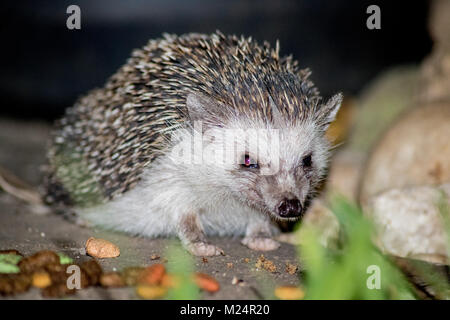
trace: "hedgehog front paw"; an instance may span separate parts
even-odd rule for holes
[[[269,251],[278,249],[280,245],[278,242],[270,238],[256,237],[246,237],[240,242],[249,248],[253,250],[260,251]]]
[[[186,245],[186,249],[192,254],[196,256],[211,256],[224,255],[224,251],[220,248],[216,246],[202,241],[200,241],[196,242],[190,243]]]

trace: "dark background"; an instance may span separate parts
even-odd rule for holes
[[[218,29],[225,33],[246,34],[260,40],[267,40],[274,45],[276,38],[280,40],[282,54],[293,54],[302,67],[310,67],[313,72],[313,78],[323,95],[328,96],[337,91],[354,95],[377,74],[392,65],[418,63],[431,49],[431,41],[428,35],[426,25],[429,2],[424,0],[420,1],[308,0],[287,0],[283,1],[267,0],[156,0],[152,1],[134,0],[7,1],[2,0],[0,6],[1,11],[0,32],[0,115],[18,118],[52,120],[63,114],[65,108],[71,105],[78,96],[97,86],[102,86],[108,77],[124,63],[133,48],[142,46],[151,38],[159,37],[163,32],[176,33],[199,32],[210,33]],[[366,25],[366,8],[371,4],[378,4],[381,8],[381,30],[367,30]],[[72,3],[81,7],[81,30],[67,30],[66,25],[66,9]]]

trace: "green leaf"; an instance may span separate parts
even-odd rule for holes
[[[4,262],[0,261],[0,273],[19,273],[20,271],[19,267],[14,264]]]
[[[19,255],[13,254],[0,254],[0,262],[2,262],[10,264],[17,265],[17,263],[23,258]]]

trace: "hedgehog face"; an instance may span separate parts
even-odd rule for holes
[[[202,161],[194,163],[187,171],[191,173],[191,178],[201,185],[210,188],[206,191],[209,195],[213,187],[217,188],[215,194],[229,194],[242,203],[278,219],[283,220],[294,220],[300,218],[305,211],[309,201],[325,170],[329,146],[322,133],[313,122],[287,126],[283,129],[268,127],[262,122],[248,119],[236,119],[226,125],[218,127],[212,127],[203,132],[201,145]]]
[[[238,162],[223,168],[228,183],[226,187],[232,190],[236,198],[256,209],[265,212],[278,219],[285,220],[294,220],[300,218],[304,212],[313,193],[325,170],[329,144],[324,138],[322,133],[316,129],[313,123],[304,124],[284,129],[264,129],[246,130],[250,134],[238,137],[237,145],[242,144],[238,156]],[[257,146],[250,146],[243,137],[258,140]]]
[[[251,115],[241,115],[235,116],[229,116],[218,121],[211,118],[205,118],[206,131],[200,130],[203,134],[202,156],[203,162],[196,175],[208,186],[217,186],[241,202],[253,208],[266,213],[277,219],[284,220],[294,220],[301,217],[314,193],[315,188],[325,172],[328,156],[329,144],[324,135],[327,124],[333,119],[314,118],[313,116],[300,120],[279,119],[271,122]],[[209,179],[208,183],[203,179]],[[329,114],[324,113],[328,118]]]

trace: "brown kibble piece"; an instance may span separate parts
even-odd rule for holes
[[[100,284],[104,287],[121,287],[125,286],[125,283],[120,274],[116,272],[107,272],[109,273],[105,273],[100,276]]]
[[[233,263],[229,262],[231,263],[227,263],[227,268],[233,268]]]
[[[43,289],[51,285],[52,283],[51,277],[50,277],[49,273],[45,272],[34,272],[32,276],[32,285],[35,287]]]
[[[70,289],[68,288],[66,283],[58,283],[49,286],[41,290],[42,295],[45,297],[62,297],[66,295],[73,294],[75,293],[75,289]]]
[[[84,275],[87,279],[87,285],[95,286],[99,283],[101,274],[103,273],[102,269],[98,262],[94,260],[89,260],[91,261],[87,261],[80,265],[80,268],[82,272],[82,287],[84,287],[83,284],[83,277]]]
[[[286,264],[286,272],[292,275],[293,275],[297,272],[298,268],[299,267],[293,264],[290,264],[288,261]]]
[[[52,283],[65,283],[67,282],[67,278],[71,275],[67,273],[66,272],[66,267],[68,266],[64,266],[62,271],[48,271],[48,269],[46,269],[49,273]],[[83,283],[83,276],[82,278],[82,285]]]
[[[208,259],[206,257],[202,257],[202,262],[204,263],[208,263]]]
[[[138,279],[145,269],[146,268],[138,267],[127,267],[129,268],[125,268],[122,272],[122,278],[127,286],[133,286],[137,284]]]
[[[87,254],[93,257],[100,258],[112,258],[120,256],[120,249],[116,245],[111,242],[104,239],[99,239],[91,237],[86,242],[86,250]]]
[[[11,254],[16,255],[23,256],[18,250],[14,249],[8,249],[4,250],[0,250],[0,254]]]
[[[200,289],[204,290],[208,292],[217,292],[220,288],[220,284],[212,277],[206,274],[202,273],[195,273],[194,276],[194,281]]]
[[[150,258],[152,260],[156,260],[160,259],[160,256],[156,254],[152,254]]]
[[[0,295],[10,295],[24,292],[28,290],[31,284],[31,276],[26,274],[0,274]]]
[[[40,251],[31,256],[23,258],[18,264],[19,267],[22,273],[31,273],[48,265],[53,264],[59,264],[59,256],[55,252],[51,251],[43,250],[45,251]]]
[[[140,275],[138,281],[138,283],[150,285],[155,285],[160,284],[163,277],[165,273],[165,268],[163,264],[154,264],[144,269],[142,273]]]
[[[250,259],[248,258],[244,258],[244,262],[247,263],[251,262],[250,261]]]

